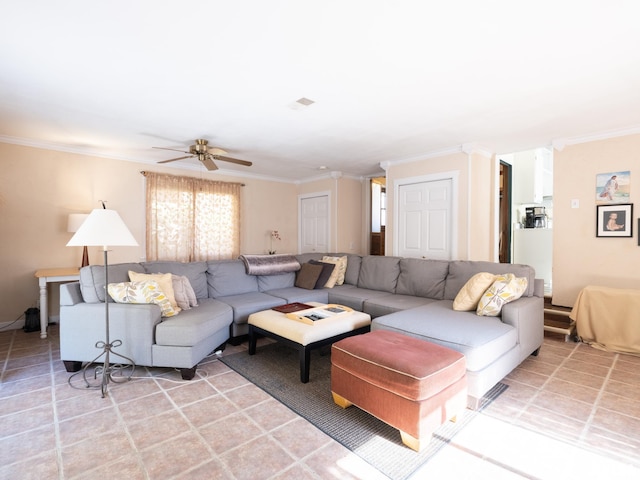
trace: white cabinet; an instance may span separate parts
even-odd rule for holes
[[[545,148],[540,148],[533,150],[521,152],[513,154],[512,162],[513,168],[513,203],[517,205],[520,204],[543,204],[543,198],[552,196],[553,192],[553,174],[552,155],[550,150]]]

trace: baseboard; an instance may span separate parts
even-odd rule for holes
[[[0,331],[6,331],[22,329],[24,328],[25,324],[24,317],[19,320],[14,322],[0,322]]]

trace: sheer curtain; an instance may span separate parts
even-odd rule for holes
[[[146,172],[146,252],[147,260],[201,261],[236,258],[239,254],[240,234],[240,184]]]

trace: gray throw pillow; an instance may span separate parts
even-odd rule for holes
[[[323,289],[337,265],[330,263],[322,262],[314,260],[310,260],[311,261],[307,262],[313,265],[318,265],[322,266],[322,271],[315,285],[314,289]]]

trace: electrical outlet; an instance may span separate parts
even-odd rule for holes
[[[577,199],[572,199],[571,202],[571,208],[575,209],[578,208],[579,208],[579,200]]]

